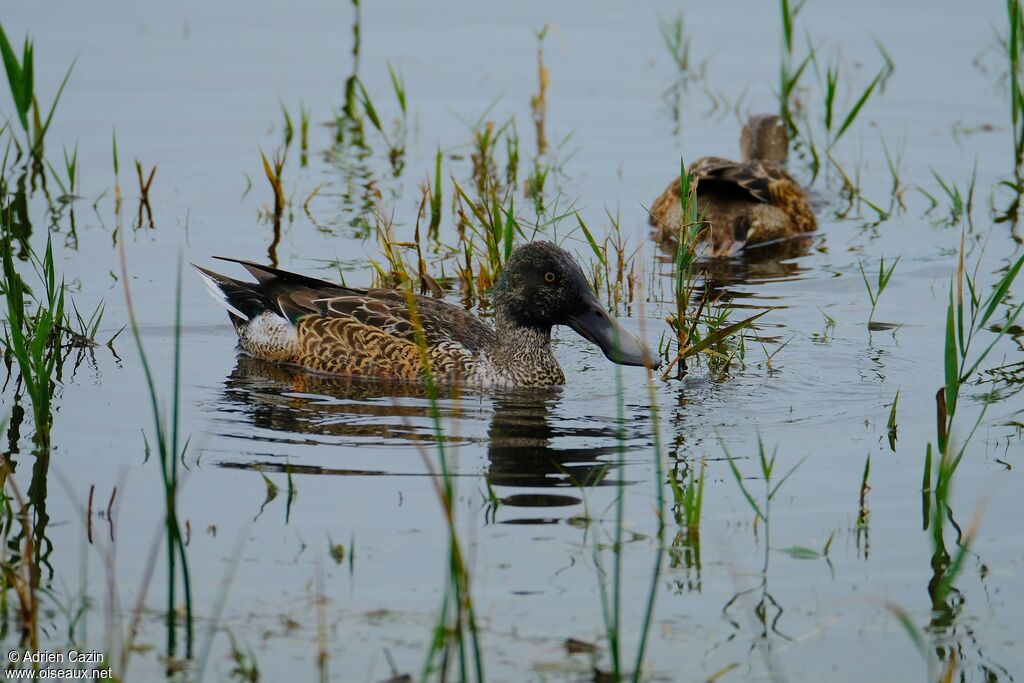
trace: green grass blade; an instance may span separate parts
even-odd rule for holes
[[[390,62],[388,62],[388,69],[392,85],[403,116],[406,114],[406,95],[403,82],[399,79]]]
[[[755,513],[762,521],[767,521],[759,506],[753,497],[749,492],[743,482],[743,477],[720,435],[718,439],[721,446],[730,466],[731,471],[741,491],[748,503]]]
[[[994,313],[999,304],[1002,302],[1016,277],[1024,264],[1024,256],[1021,256],[1010,268],[996,286],[989,298],[984,312],[978,324],[979,327],[983,327],[988,321]]]
[[[787,54],[792,54],[793,19],[794,15],[790,10],[789,0],[781,0],[781,12],[783,27],[783,34],[784,44]]]
[[[579,225],[583,232],[592,250],[602,266],[607,266],[606,258],[602,250],[597,243],[591,232],[578,212],[574,212]]]
[[[798,461],[771,489],[769,493],[769,499],[773,498],[781,487],[803,463],[808,458],[806,456]],[[865,477],[867,471],[865,469]],[[774,455],[773,460],[774,462]]]
[[[738,322],[712,332],[698,342],[698,343],[687,348],[684,353],[684,358],[689,357],[704,350],[709,347],[727,338],[742,329],[749,326],[758,319],[770,311],[766,310]]]
[[[30,107],[31,91],[26,99],[25,86],[26,80],[21,66],[6,36],[0,23],[0,54],[3,60],[12,96],[20,123],[27,132],[29,128],[27,114]]]
[[[954,309],[953,289],[951,284],[950,289],[950,300],[947,312],[944,364],[945,392],[945,398],[947,415],[954,415],[956,407],[956,401],[959,391],[959,373],[955,318]]]
[[[851,125],[870,96],[882,78],[884,72],[880,71],[868,87],[855,104],[844,120],[832,142],[837,142]]]
[[[374,106],[366,90],[361,81],[357,78],[355,82],[359,89],[363,106],[366,113],[371,122],[378,131],[384,133],[381,122]]]
[[[33,154],[37,154],[40,150],[43,140],[50,125],[56,109],[65,88],[69,80],[77,60],[73,60],[66,73],[57,91],[45,121],[37,131],[35,136],[36,140],[32,150]]]
[[[890,432],[894,430],[897,425],[896,421],[897,407],[900,391],[898,388],[889,414],[887,423],[887,427]]]

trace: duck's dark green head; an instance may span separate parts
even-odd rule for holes
[[[495,310],[498,317],[518,326],[547,331],[555,325],[566,325],[601,348],[607,358],[619,364],[645,366],[655,369],[661,364],[658,358],[634,335],[623,328],[604,308],[593,291],[580,268],[569,253],[550,242],[540,241],[522,245],[514,250],[505,266],[494,293]]]

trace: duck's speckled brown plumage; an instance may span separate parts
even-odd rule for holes
[[[778,116],[756,116],[745,126],[741,144],[744,155],[763,154],[771,159],[747,158],[740,162],[717,157],[704,157],[691,164],[688,169],[691,181],[696,183],[697,209],[709,228],[707,238],[712,256],[734,253],[746,245],[755,245],[816,230],[816,220],[806,193],[781,165],[785,158],[784,126]],[[680,196],[680,179],[676,177],[653,203],[650,212],[650,222],[655,228],[655,238],[660,241],[672,241],[683,220]]]
[[[560,318],[574,313],[575,307],[597,303],[579,292],[579,283],[590,292],[579,268],[565,252],[547,243],[535,243],[522,252],[513,266],[515,274],[504,277],[495,293],[495,327],[446,302],[397,290],[350,288],[242,260],[224,259],[242,264],[257,280],[256,284],[239,281],[198,267],[213,295],[228,309],[242,348],[256,358],[294,364],[312,370],[360,378],[420,380],[429,372],[439,381],[465,381],[487,385],[544,386],[564,383],[564,376],[551,350],[551,325],[570,323]],[[540,272],[559,276],[538,288],[536,270],[527,253],[540,261]],[[630,341],[623,337],[618,344],[626,349]],[[629,358],[616,361],[636,364]]]

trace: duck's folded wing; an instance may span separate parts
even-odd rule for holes
[[[705,157],[693,163],[688,172],[698,180],[698,192],[701,183],[721,183],[728,184],[744,192],[755,200],[771,204],[779,204],[779,197],[791,188],[799,188],[796,182],[781,166],[761,161],[738,162],[716,157]]]
[[[281,303],[287,308],[295,308],[317,314],[325,318],[354,320],[364,325],[380,330],[393,337],[417,344],[422,340],[429,347],[454,343],[471,352],[492,343],[494,334],[493,329],[461,308],[432,298],[408,294],[394,290],[367,290],[365,294],[354,296],[336,296],[324,298],[293,297]]]

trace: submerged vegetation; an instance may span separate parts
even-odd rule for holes
[[[363,62],[363,7],[352,0],[351,69],[339,81],[331,111],[281,99],[265,115],[280,122],[272,140],[246,140],[249,184],[241,203],[271,234],[244,233],[245,251],[260,242],[273,267],[306,249],[352,287],[370,284],[405,291],[427,379],[416,388],[318,377],[241,358],[228,379],[208,378],[190,300],[179,265],[172,280],[168,249],[185,243],[199,260],[242,236],[190,230],[188,210],[153,205],[178,195],[173,166],[133,140],[138,192],[123,220],[117,132],[111,134],[113,190],[99,189],[84,140],[44,145],[76,113],[58,107],[75,65],[67,68],[48,108],[38,103],[36,45],[26,37],[19,56],[0,27],[0,48],[13,109],[1,123],[0,224],[4,450],[0,471],[0,637],[13,649],[94,648],[122,681],[131,670],[198,682],[210,668],[239,681],[282,676],[275,647],[297,647],[322,681],[379,675],[365,649],[382,650],[393,682],[506,680],[509,674],[636,682],[679,679],[678,652],[699,640],[694,678],[730,680],[760,656],[771,680],[788,680],[784,653],[835,628],[858,631],[862,614],[833,617],[805,604],[786,612],[798,561],[813,560],[839,593],[854,574],[888,569],[871,527],[924,530],[928,557],[910,571],[927,582],[927,605],[885,604],[926,660],[928,681],[1013,681],[984,651],[993,634],[971,625],[967,600],[989,576],[981,545],[988,494],[957,497],[964,468],[1011,478],[1021,437],[1019,407],[1021,334],[1019,280],[1024,258],[1004,247],[1015,235],[1024,142],[1024,98],[1021,94],[1024,23],[1019,0],[1008,0],[1005,40],[1015,176],[998,171],[987,218],[981,197],[992,173],[935,171],[927,159],[905,172],[903,148],[864,142],[865,115],[883,96],[896,64],[881,42],[863,72],[804,24],[806,3],[780,0],[781,52],[774,102],[796,141],[792,168],[821,194],[822,234],[725,258],[707,258],[695,180],[678,159],[683,220],[663,254],[649,246],[631,184],[620,206],[586,204],[593,193],[581,189],[573,121],[562,120],[558,28],[546,22],[521,58],[530,83],[514,100],[495,100],[455,136],[420,129],[420,103],[437,99],[411,61]],[[666,363],[661,374],[591,362],[584,344],[558,340],[558,353],[575,360],[564,392],[509,396],[435,384],[414,291],[492,315],[491,294],[517,244],[549,239],[575,251],[598,297],[657,346]],[[77,461],[80,397],[94,398],[76,372],[84,362],[98,387],[109,383],[139,405],[111,425],[148,418],[139,459],[119,453],[115,468]],[[657,23],[673,76],[665,97],[677,135],[689,142],[682,116],[698,83],[714,103],[733,99],[738,118],[745,91],[720,98],[705,80],[711,57],[702,58],[698,27],[680,14]],[[948,301],[933,305],[921,264],[956,254]],[[228,588],[250,566],[267,569],[249,602],[232,611]],[[77,266],[94,255],[79,243],[78,225],[87,203],[93,212],[83,233],[101,256],[112,242],[122,267]],[[69,535],[81,539],[80,588],[69,588],[68,560],[55,550]],[[389,556],[391,543],[443,558],[437,583],[400,584],[437,573],[422,557]],[[368,521],[392,495],[415,511],[412,520]],[[79,312],[99,284],[124,289],[123,302]],[[866,311],[867,327],[893,335],[845,334],[844,305]],[[889,236],[899,229],[930,242],[919,253],[893,253]],[[795,454],[766,447],[787,430],[812,441]],[[138,355],[120,358],[112,342],[129,326]],[[525,563],[562,563],[540,580],[516,563],[526,547]],[[85,449],[110,448],[106,413]],[[800,327],[820,303],[825,335]],[[147,538],[131,516],[157,515],[159,527]],[[216,542],[219,524],[239,533],[231,550]],[[469,482],[483,467],[484,514]],[[384,473],[401,473],[409,487],[378,487]],[[382,462],[414,449],[423,466]],[[284,486],[283,535],[270,520]],[[883,295],[899,324],[874,319]],[[20,453],[27,414],[32,418],[31,454]],[[1012,192],[1011,211],[995,210],[996,192]],[[763,365],[747,358],[752,341],[765,350]],[[137,595],[127,609],[118,599],[124,583]],[[913,520],[901,516],[911,478]],[[209,413],[216,428],[195,427],[196,413]],[[426,471],[431,503],[412,479]],[[822,498],[842,494],[842,518]],[[268,617],[282,603],[277,591],[299,607]],[[736,555],[758,550],[754,572]],[[520,626],[518,606],[542,615]],[[53,505],[58,477],[64,493],[52,525]],[[876,429],[879,395],[892,399]],[[860,385],[834,368],[853,363]],[[669,169],[680,155],[673,149],[656,162]],[[330,542],[314,551],[307,528]],[[581,182],[608,186],[584,168]],[[422,528],[442,535],[418,545]],[[143,469],[128,483],[120,467]],[[225,577],[211,589],[211,565]],[[926,351],[941,336],[941,358]],[[523,602],[507,603],[506,583]],[[202,493],[187,496],[188,475]],[[942,317],[942,335],[927,326]]]

